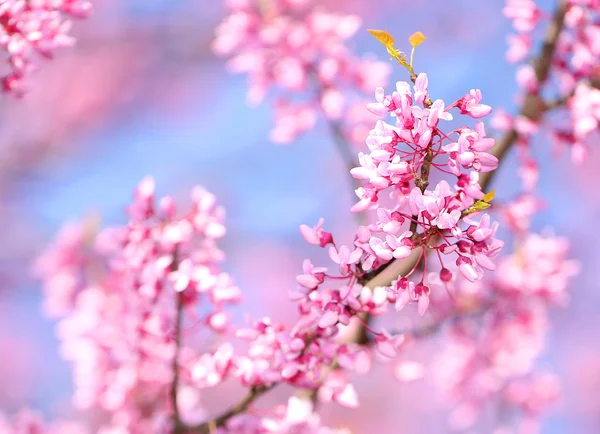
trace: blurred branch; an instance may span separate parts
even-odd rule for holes
[[[474,307],[470,307],[454,310],[430,324],[421,327],[398,332],[398,333],[408,335],[414,338],[424,338],[432,335],[436,333],[446,324],[464,318],[482,315],[494,306],[495,302],[494,300],[488,300]]]
[[[231,418],[246,411],[252,402],[256,399],[272,389],[277,383],[267,386],[256,386],[252,387],[245,397],[235,405],[225,412],[216,418],[196,426],[184,427],[182,432],[187,433],[210,434],[215,428],[223,426]]]
[[[173,410],[174,434],[181,434],[185,432],[179,411],[178,402],[178,395],[179,379],[180,375],[179,370],[179,356],[181,345],[181,332],[183,316],[183,295],[180,291],[176,293],[174,340],[175,346],[175,351],[172,362],[172,375],[173,375],[169,393]],[[178,261],[177,248],[174,253],[173,261],[171,265],[171,271],[176,271],[178,267]]]
[[[353,177],[350,172],[357,165],[356,158],[356,154],[352,152],[351,147],[345,137],[341,123],[334,121],[328,121],[329,129],[330,129],[333,140],[344,163],[347,168],[348,174],[351,179],[351,186],[355,187],[351,191],[351,204],[356,200],[356,196],[354,190],[362,186],[359,180]],[[364,225],[368,224],[368,216],[363,212],[356,214],[356,218],[359,225]]]

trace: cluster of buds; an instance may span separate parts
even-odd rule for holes
[[[75,39],[69,35],[72,23],[69,18],[82,18],[87,16],[91,9],[91,3],[86,0],[3,0],[0,4],[0,45],[8,54],[8,62],[10,70],[2,79],[3,91],[21,95],[23,91],[23,81],[34,68],[34,56],[52,58],[56,49],[65,46],[73,45]]]

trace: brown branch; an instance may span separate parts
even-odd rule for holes
[[[196,426],[192,426],[184,427],[182,433],[187,433],[210,434],[212,429],[225,425],[227,421],[233,417],[246,411],[253,401],[272,389],[277,383],[267,386],[258,386],[252,387],[244,398],[228,410],[216,418]]]
[[[353,187],[351,191],[351,204],[356,200],[356,196],[354,190],[361,187],[359,180],[355,179],[350,173],[351,170],[357,166],[356,158],[356,154],[352,152],[350,147],[344,135],[341,123],[334,121],[328,121],[330,131],[337,149],[338,149],[340,155],[346,166],[351,179],[352,185]],[[356,214],[356,218],[359,225],[366,225],[368,221],[366,213],[362,212]]]
[[[429,324],[418,328],[410,329],[404,331],[394,332],[394,334],[398,333],[406,335],[413,338],[425,338],[431,336],[436,333],[447,323],[452,322],[467,317],[476,317],[485,313],[494,306],[496,300],[488,300],[477,306],[455,310],[448,313],[444,316]]]
[[[220,427],[226,424],[228,420],[237,415],[245,412],[253,401],[266,393],[281,383],[273,383],[269,385],[253,386],[242,400],[228,410],[217,417],[206,422],[195,426],[183,426],[183,433],[189,433],[210,434],[216,427]],[[315,338],[314,336],[308,336],[305,341],[305,346],[298,357],[302,357],[311,345]]]
[[[174,424],[173,431],[174,434],[181,434],[184,432],[183,425],[179,411],[178,402],[179,372],[179,356],[181,345],[181,334],[183,315],[183,296],[181,292],[176,293],[176,306],[174,335],[175,351],[172,362],[172,369],[173,377],[170,389],[169,394],[173,408],[173,420]],[[178,258],[177,251],[176,249],[171,267],[171,271],[176,271],[178,267]]]
[[[356,154],[352,152],[349,145],[344,136],[342,126],[339,122],[333,121],[329,121],[328,123],[331,134],[334,142],[347,168],[348,172],[356,167]],[[353,176],[352,181],[356,189],[361,186],[361,185]]]

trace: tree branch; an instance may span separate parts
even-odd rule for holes
[[[544,83],[547,79],[559,36],[563,26],[567,7],[565,2],[561,1],[555,12],[540,54],[534,63],[536,75],[540,83]],[[401,261],[393,260],[381,265],[378,269],[364,275],[358,282],[370,288],[378,286],[387,286],[399,276],[407,274],[416,264],[420,256],[420,251],[416,248],[408,258]],[[276,384],[261,386],[252,387],[247,395],[237,404],[210,422],[191,427],[183,427],[181,432],[191,432],[203,434],[209,434],[212,427],[222,426],[234,416],[247,410],[251,403],[256,399],[273,388]],[[534,120],[538,120],[544,113],[553,108],[543,104],[538,94],[528,93],[523,104],[520,114]],[[513,128],[503,136],[492,149],[491,153],[501,160],[519,138],[519,133]],[[331,126],[335,141],[348,166],[353,161],[353,157],[348,158],[349,152],[339,125],[331,122]],[[438,330],[443,322],[464,314],[475,314],[481,312],[478,310],[474,312],[458,313],[412,333],[419,336],[426,336]],[[368,337],[365,326],[361,326],[349,341],[365,343]],[[481,174],[480,183],[482,190],[486,190],[493,178],[496,171]],[[425,189],[428,183],[429,169],[431,165],[431,160],[425,169],[421,169],[420,183],[419,188]],[[363,319],[368,323],[371,315],[363,314]],[[174,380],[174,389],[176,392],[176,384]]]
[[[252,387],[244,398],[228,410],[216,418],[196,426],[185,427],[182,432],[187,433],[210,434],[212,429],[215,427],[221,427],[231,418],[246,411],[252,402],[275,387],[276,383],[266,386],[256,386]]]
[[[181,332],[183,316],[183,296],[181,292],[177,292],[176,295],[176,302],[175,325],[174,335],[175,351],[172,362],[172,369],[173,377],[170,389],[169,394],[173,408],[173,419],[174,425],[173,430],[174,434],[181,434],[184,432],[183,425],[180,415],[178,405],[179,370],[179,356],[181,345]],[[176,270],[178,266],[177,250],[176,249],[171,267],[172,272]]]
[[[341,123],[334,121],[328,121],[329,127],[333,140],[346,167],[351,178],[351,184],[353,187],[351,191],[351,204],[356,200],[356,196],[353,191],[361,186],[359,180],[355,179],[350,173],[351,170],[356,167],[357,162],[356,159],[356,154],[352,152],[350,147],[344,136]],[[357,221],[359,225],[365,225],[369,222],[366,213],[362,212],[356,214]]]

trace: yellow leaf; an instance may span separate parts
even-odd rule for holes
[[[480,211],[484,210],[490,207],[491,205],[481,200],[477,200],[473,205],[463,212],[463,215],[467,215]]]
[[[494,198],[495,194],[495,190],[493,190],[489,192],[483,197],[483,201],[488,203],[492,201]]]
[[[393,48],[394,46],[394,38],[387,31],[381,30],[368,29],[368,32],[372,35],[381,43],[387,48]]]
[[[416,47],[426,40],[426,38],[422,32],[416,32],[409,37],[409,42],[411,46]]]

